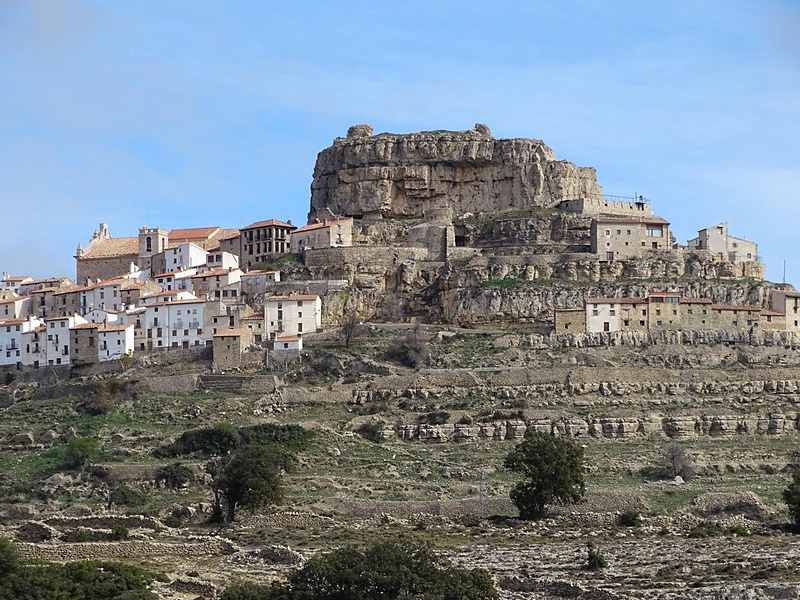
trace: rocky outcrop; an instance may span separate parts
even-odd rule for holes
[[[430,131],[402,135],[386,133],[373,135],[370,125],[352,126],[346,138],[337,138],[332,146],[319,153],[315,167],[309,221],[335,214],[358,216],[376,213],[386,217],[422,217],[429,209],[452,209],[455,216],[471,213],[489,213],[529,207],[554,207],[564,199],[602,195],[594,168],[577,166],[565,161],[557,161],[554,152],[540,140],[524,139],[495,139],[485,125],[478,124],[469,131]]]

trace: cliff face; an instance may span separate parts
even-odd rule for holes
[[[473,130],[457,132],[443,131],[422,132],[403,135],[384,133],[374,136],[370,126],[352,126],[346,138],[337,138],[332,146],[319,153],[314,172],[309,219],[324,218],[330,213],[346,215],[379,214],[386,217],[421,217],[428,209],[452,209],[454,216],[533,207],[553,207],[564,199],[601,195],[594,168],[577,166],[565,161],[557,161],[554,152],[540,140],[524,139],[494,139],[486,126],[477,125]]]

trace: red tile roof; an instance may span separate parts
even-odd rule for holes
[[[723,310],[730,311],[728,310],[747,311],[755,311],[760,312],[762,309],[758,307],[749,305],[738,305],[716,304],[712,304],[710,308],[717,310]]]
[[[268,219],[270,220],[261,221],[253,223],[247,226],[240,229],[240,231],[243,231],[255,228],[275,226],[278,227],[296,229],[297,226],[274,219]]]
[[[586,298],[585,301],[588,304],[648,304],[648,298],[603,298],[599,297],[597,298]]]
[[[311,224],[295,230],[293,234],[329,227],[339,224],[348,222],[352,222],[353,218],[348,218],[344,219],[332,220],[326,222],[318,223]]]
[[[316,295],[290,295],[288,296],[274,296],[265,298],[265,302],[278,301],[307,300],[315,300],[320,297]]]
[[[85,323],[83,324],[78,324],[71,327],[70,326],[70,330],[83,329],[99,329],[101,325],[100,323]]]
[[[32,296],[29,295],[25,295],[27,296],[22,296],[9,298],[4,300],[0,300],[0,304],[8,304],[13,303],[27,299],[28,299]]]
[[[647,224],[665,224],[669,226],[670,222],[662,218],[656,217],[608,217],[599,216],[595,219],[599,223],[624,223]]]
[[[107,332],[122,331],[133,327],[133,324],[126,324],[122,325],[109,325],[103,328],[100,333]]]
[[[138,257],[139,249],[139,241],[138,237],[132,237],[130,238],[109,238],[102,240],[96,240],[85,249],[83,257],[79,260],[120,257],[127,256]]]
[[[248,330],[240,328],[236,329],[226,329],[217,333],[212,336],[214,337],[240,337],[248,332]]]
[[[190,229],[175,229],[169,232],[168,237],[170,241],[200,239],[207,240],[212,238],[220,230],[219,225],[215,227],[189,228]]]

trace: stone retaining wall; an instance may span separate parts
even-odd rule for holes
[[[97,559],[138,559],[144,556],[195,556],[229,554],[237,551],[237,547],[227,540],[216,538],[199,538],[195,541],[189,541],[176,544],[146,541],[97,542],[75,543],[17,543],[16,547],[21,557],[27,560],[41,560],[62,562]]]

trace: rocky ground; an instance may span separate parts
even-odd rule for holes
[[[14,539],[24,557],[63,561],[97,556],[131,561],[166,573],[171,581],[155,588],[164,599],[212,598],[233,580],[281,577],[312,554],[345,544],[407,535],[430,543],[458,564],[487,567],[506,598],[568,598],[610,596],[652,598],[795,598],[800,590],[797,537],[789,532],[781,492],[789,481],[788,468],[796,463],[800,354],[790,347],[664,346],[556,350],[532,345],[526,336],[417,331],[430,354],[429,365],[415,370],[388,359],[387,352],[408,330],[378,329],[363,333],[351,348],[323,341],[299,364],[282,373],[241,373],[210,377],[204,364],[162,357],[115,374],[81,373],[70,379],[17,379],[4,388],[0,438],[0,534]],[[276,509],[256,514],[243,512],[236,523],[222,527],[206,524],[211,498],[202,458],[183,460],[197,475],[192,484],[174,491],[155,485],[155,471],[166,463],[151,451],[184,431],[225,422],[240,425],[267,422],[300,424],[316,433],[297,470],[287,475],[287,501]],[[586,449],[587,501],[575,507],[555,507],[548,519],[534,523],[519,522],[507,497],[515,477],[501,468],[503,456],[531,429],[572,437]],[[663,449],[672,440],[684,445],[698,473],[683,483],[656,477]],[[62,468],[66,440],[75,435],[98,438],[101,450],[82,470]],[[148,492],[143,506],[106,508],[109,489],[122,483]],[[106,414],[89,415],[85,403],[112,382],[113,409]],[[598,547],[608,566],[598,571],[586,570],[588,541]],[[641,523],[622,525],[622,513],[641,515]]]

